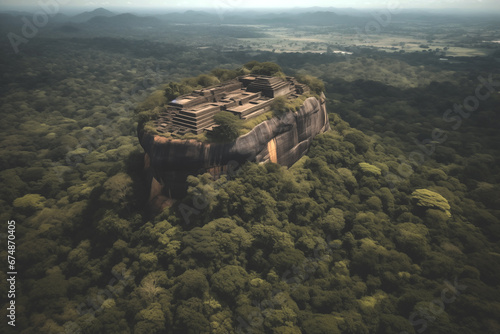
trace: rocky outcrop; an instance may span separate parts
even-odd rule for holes
[[[259,124],[248,133],[238,138],[233,143],[204,143],[193,140],[170,139],[140,131],[139,136],[140,142],[146,153],[146,166],[153,175],[150,200],[158,205],[160,188],[163,196],[174,197],[182,196],[186,190],[186,185],[185,181],[188,175],[195,175],[209,171],[215,174],[220,173],[226,169],[229,164],[239,165],[247,161],[260,162],[270,161],[289,167],[305,154],[315,136],[329,129],[329,120],[325,105],[325,99],[323,94],[319,99],[313,97],[307,98],[297,112],[287,112],[281,117],[274,117]]]

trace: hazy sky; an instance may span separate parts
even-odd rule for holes
[[[477,10],[500,10],[500,0],[310,0],[306,1],[286,0],[169,0],[89,0],[0,0],[0,7],[9,7],[22,5],[32,7],[37,7],[39,2],[43,2],[47,3],[55,1],[66,4],[61,5],[61,11],[64,11],[64,7],[103,7],[107,8],[118,7],[157,7],[186,8],[190,7],[236,9],[261,7],[259,8],[281,7],[286,8],[319,6],[323,7],[354,8],[383,8],[392,3],[398,4],[400,8],[457,8]]]

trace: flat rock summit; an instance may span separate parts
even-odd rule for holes
[[[216,177],[248,161],[262,163],[271,162],[290,167],[306,153],[314,137],[330,129],[324,94],[305,98],[299,107],[275,116],[258,124],[247,133],[229,142],[208,142],[191,139],[186,139],[163,136],[163,133],[177,132],[182,134],[189,132],[196,134],[213,131],[217,126],[213,120],[215,114],[220,111],[228,111],[245,120],[270,111],[274,99],[284,95],[289,101],[293,101],[309,91],[307,86],[299,83],[293,78],[289,77],[285,79],[260,76],[245,76],[220,85],[199,90],[187,95],[178,97],[164,106],[163,111],[154,123],[157,130],[155,134],[140,127],[138,133],[140,143],[145,151],[145,167],[149,171],[151,180],[150,203],[157,211],[169,204],[169,199],[183,196],[187,190],[186,179],[189,175],[195,175],[208,172]]]

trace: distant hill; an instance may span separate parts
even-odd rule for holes
[[[157,25],[160,21],[158,18],[149,16],[147,17],[138,16],[130,13],[121,14],[112,16],[111,17],[97,16],[85,22],[90,25],[97,26],[124,27],[152,26]]]
[[[289,25],[328,26],[338,24],[366,24],[366,12],[350,9],[337,9],[329,8],[311,7],[306,9],[305,8],[275,12],[243,11],[238,11],[228,12],[221,15],[211,12],[200,10],[189,10],[182,12],[175,12],[147,17],[140,16],[128,13],[117,15],[103,8],[99,8],[90,12],[85,12],[77,15],[71,18],[69,22],[78,23],[90,23],[99,25],[126,24],[138,26],[153,25],[159,24],[161,21],[169,23],[180,24],[244,24]]]
[[[63,33],[72,34],[78,33],[82,30],[81,29],[71,24],[65,24],[56,28],[56,30]]]
[[[277,25],[283,24],[292,25],[326,26],[337,24],[354,24],[358,21],[363,21],[367,20],[359,17],[344,15],[340,15],[334,12],[328,11],[318,11],[314,12],[310,12],[295,14],[284,13],[277,15],[268,15],[257,20],[258,23]]]
[[[27,16],[32,15],[34,14],[28,11],[9,10],[2,10],[1,9],[0,14],[6,14],[10,15],[14,17],[19,16]]]
[[[4,13],[0,13],[0,28],[6,28],[11,26],[15,24],[19,24],[20,20],[19,17],[14,16],[10,14]]]
[[[76,23],[81,23],[86,22],[96,17],[111,17],[116,15],[116,14],[110,11],[103,8],[98,8],[94,10],[89,12],[84,12],[80,14],[74,16],[70,18],[70,21]]]
[[[181,13],[178,12],[165,14],[157,17],[161,19],[165,20],[170,23],[181,23],[185,24],[192,23],[220,23],[221,20],[219,16],[216,14],[200,11],[189,10]]]
[[[285,12],[274,12],[270,13],[266,12],[240,11],[230,13],[226,13],[222,16],[212,13],[201,11],[196,11],[191,10],[184,12],[170,13],[156,16],[160,19],[172,23],[176,23],[191,24],[195,23],[204,24],[223,23],[230,24],[257,24],[280,25],[280,24],[295,25],[326,26],[336,24],[346,24],[355,23],[360,20],[360,13],[356,13],[357,16],[345,15],[346,11],[340,14],[332,11],[327,11],[293,12],[289,11]],[[361,23],[365,22],[367,18],[363,18]]]
[[[66,15],[61,13],[57,13],[55,16],[50,18],[50,23],[56,23],[54,24],[61,23],[65,23],[69,21],[70,21],[70,17]]]

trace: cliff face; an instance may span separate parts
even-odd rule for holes
[[[233,143],[203,143],[193,140],[168,139],[160,136],[154,136],[143,131],[139,133],[139,140],[146,153],[146,166],[151,172],[153,177],[150,197],[150,201],[154,201],[156,206],[164,200],[158,199],[160,188],[164,196],[175,197],[182,196],[186,190],[185,181],[188,175],[193,175],[211,171],[217,173],[225,169],[228,165],[240,165],[247,161],[260,162],[272,161],[281,165],[290,167],[306,153],[314,136],[329,129],[329,120],[325,105],[325,99],[323,94],[319,100],[313,97],[306,99],[298,112],[288,112],[280,118],[275,117],[258,125],[248,133],[238,138]]]

